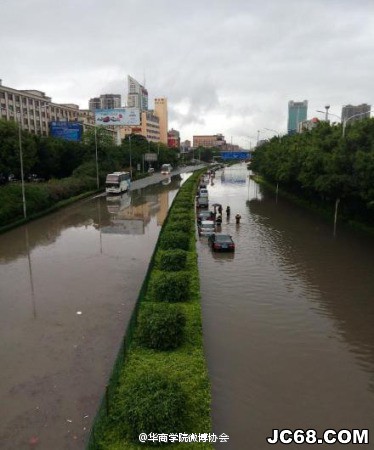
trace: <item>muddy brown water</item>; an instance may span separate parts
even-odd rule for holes
[[[265,192],[249,178],[245,165],[237,165],[219,172],[208,186],[210,203],[221,203],[224,211],[230,204],[231,216],[229,222],[223,212],[222,232],[231,234],[236,244],[236,254],[214,254],[209,248],[205,238],[199,238],[198,246],[203,312],[204,343],[212,387],[212,410],[214,431],[218,435],[225,433],[230,436],[229,443],[215,444],[217,449],[252,450],[311,447],[306,444],[270,445],[265,440],[272,435],[272,429],[316,429],[320,437],[325,429],[373,429],[374,417],[374,239],[338,227],[335,239],[332,226],[307,211]],[[319,448],[360,448],[358,444],[315,445]],[[235,224],[234,217],[239,212],[242,218],[239,225]],[[364,448],[374,447],[373,434],[369,433],[370,445]]]
[[[162,224],[181,182],[190,175],[184,174],[140,190],[136,190],[110,201],[103,196],[84,200],[0,236],[0,450],[19,450],[33,448],[44,450],[83,449],[109,375],[142,283]]]

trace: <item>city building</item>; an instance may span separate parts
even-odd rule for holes
[[[153,111],[141,111],[141,134],[146,137],[148,141],[155,142],[160,142],[160,121],[159,117],[155,115]]]
[[[141,120],[140,125],[130,126],[121,126],[115,127],[119,135],[120,140],[126,139],[130,134],[136,134],[144,136],[148,141],[153,142],[160,142],[160,135],[159,118],[150,110],[146,111],[142,111],[140,116]]]
[[[318,118],[314,117],[314,118],[300,122],[298,128],[298,132],[300,133],[304,131],[309,131],[316,127],[320,122],[320,121]]]
[[[160,137],[160,142],[164,143],[166,146],[168,143],[168,134],[167,136],[168,128],[168,116],[167,99],[163,97],[161,98],[155,98],[154,114],[158,117],[159,117]]]
[[[358,116],[351,119],[350,120],[350,124],[354,121],[361,120],[368,118],[370,118],[371,105],[365,104],[360,104],[362,105],[355,106],[351,105],[347,105],[343,106],[342,111],[341,117],[342,121],[343,122],[352,117],[356,115]]]
[[[78,105],[72,104],[61,104],[53,103],[51,97],[48,97],[44,92],[37,90],[19,90],[4,86],[0,79],[0,118],[21,123],[22,129],[34,134],[46,136],[49,135],[49,122],[54,121],[66,121],[68,122],[79,121],[85,124],[94,124],[94,117],[92,112],[85,110],[80,110]]]
[[[169,148],[175,148],[179,150],[180,148],[180,135],[179,131],[172,129],[168,132],[168,144],[167,144]]]
[[[117,94],[104,94],[99,97],[91,98],[89,101],[89,108],[91,111],[95,111],[97,109],[111,109],[120,108],[121,106],[121,95]]]
[[[308,101],[304,100],[303,102],[299,102],[289,101],[288,104],[288,134],[293,134],[297,133],[299,127],[299,123],[307,119],[307,115]]]
[[[191,149],[191,141],[189,140],[185,140],[185,141],[181,143],[181,151],[182,153],[186,153],[190,151]]]
[[[127,106],[130,107],[138,108],[142,111],[148,110],[148,92],[146,88],[140,84],[140,83],[130,76],[128,76],[128,91]]]
[[[196,148],[200,147],[209,148],[222,148],[226,146],[226,142],[223,135],[221,134],[218,134],[214,135],[197,135],[193,136],[193,147]]]

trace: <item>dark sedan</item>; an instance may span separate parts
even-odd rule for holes
[[[213,251],[235,251],[235,244],[232,239],[230,235],[218,234],[213,234],[208,237],[208,242],[211,247]]]

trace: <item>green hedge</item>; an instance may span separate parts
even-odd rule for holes
[[[190,245],[190,238],[189,234],[182,231],[166,230],[162,235],[159,243],[160,249],[167,250],[173,249],[177,249],[188,250]]]
[[[96,187],[96,180],[91,178],[76,178],[72,177],[59,180],[51,180],[45,183],[25,183],[25,195],[27,212],[27,216],[31,217],[53,206],[60,201],[76,196],[85,192],[94,190]],[[4,186],[0,188],[0,227],[10,224],[18,220],[23,218],[23,208],[21,184],[17,183]]]
[[[176,250],[162,251],[159,252],[159,263],[158,263],[160,270],[169,271],[176,271],[183,270],[186,266],[187,256],[187,252],[183,250],[179,249],[174,249]],[[185,224],[188,225],[190,228],[190,224]]]
[[[155,271],[151,279],[149,290],[151,294],[151,298],[153,301],[166,302],[171,303],[187,301],[189,300],[189,272],[187,271],[170,272],[166,271]]]
[[[138,433],[211,433],[210,402],[210,387],[203,349],[199,278],[195,242],[194,213],[185,213],[184,221],[190,225],[189,232],[173,231],[176,223],[180,223],[178,200],[181,195],[193,195],[202,171],[191,176],[184,184],[176,197],[162,229],[126,335],[126,342],[117,359],[108,390],[94,424],[88,445],[88,450],[151,450],[155,445],[150,442],[139,444]],[[166,448],[213,450],[210,442],[162,444]],[[171,240],[179,242],[175,248],[170,246]],[[180,269],[184,261],[183,270],[170,270],[175,263],[175,269]]]
[[[148,303],[139,314],[137,330],[137,341],[145,347],[157,350],[171,350],[179,347],[182,342],[183,338],[184,329],[186,321],[185,315],[178,305],[170,305],[162,303]]]

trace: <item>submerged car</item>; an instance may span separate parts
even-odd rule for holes
[[[212,235],[215,231],[215,222],[210,220],[203,220],[198,227],[198,232],[200,236],[208,236]]]
[[[208,242],[211,247],[213,251],[235,251],[235,244],[230,235],[221,234],[217,234],[215,233],[209,236]]]
[[[206,188],[202,188],[202,186],[199,190],[199,197],[208,197],[208,190]]]
[[[214,221],[214,214],[212,211],[208,210],[202,210],[204,211],[199,211],[197,217],[197,223],[199,224],[203,221],[207,220],[210,221]]]

